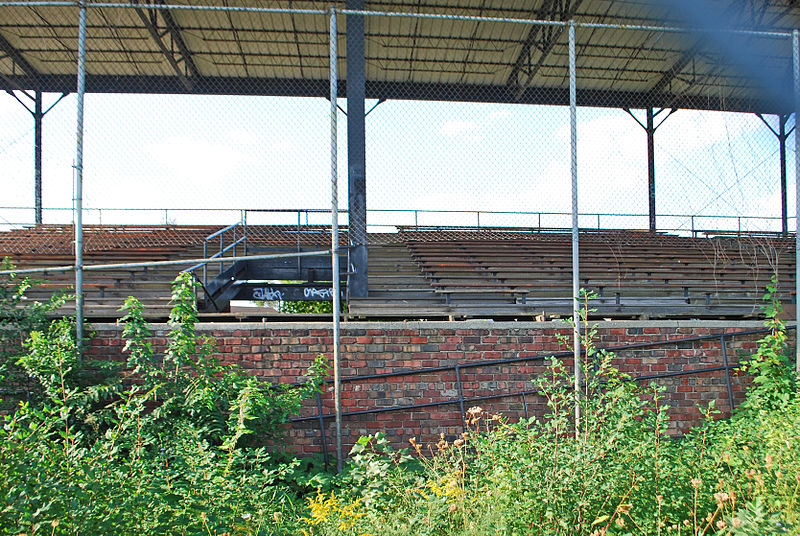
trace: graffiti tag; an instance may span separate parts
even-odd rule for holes
[[[253,300],[266,301],[283,301],[283,293],[279,290],[274,290],[268,287],[262,287],[253,289]]]
[[[333,288],[314,288],[308,287],[304,289],[304,295],[307,299],[312,297],[322,299],[333,299]]]

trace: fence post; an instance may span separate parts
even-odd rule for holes
[[[570,117],[571,176],[572,180],[572,272],[574,361],[575,417],[575,429],[576,439],[579,435],[581,414],[580,407],[580,386],[581,382],[580,361],[581,350],[580,345],[579,291],[579,251],[578,228],[578,192],[577,159],[577,110],[576,87],[576,46],[575,25],[574,20],[569,20],[569,83]]]
[[[726,342],[726,338],[724,333],[720,335],[720,340],[723,360],[723,364],[725,368],[726,381],[729,404],[731,414],[733,413],[735,405],[732,389],[730,370],[727,355]]]
[[[800,219],[800,131],[795,127],[795,149],[796,205],[795,248],[795,261],[796,267],[795,280],[796,284],[795,293],[796,310],[800,295],[800,263],[798,263],[798,254],[800,251]],[[800,110],[800,33],[796,28],[792,34],[793,67],[794,81],[794,96],[795,118],[797,118]],[[800,375],[800,336],[798,336],[800,329],[796,330],[796,370]],[[800,325],[797,318],[798,316],[796,311],[795,318],[796,325]]]
[[[455,364],[454,369],[456,378],[458,398],[459,405],[462,423],[462,428],[463,432],[467,431],[465,414],[466,416],[465,402],[463,394],[463,388],[461,379],[460,368],[460,364]]]
[[[87,11],[85,0],[80,0],[78,44],[77,87],[77,117],[75,179],[74,221],[75,235],[75,272],[76,328],[76,342],[80,357],[82,350],[84,333],[83,324],[84,314],[83,275],[83,241],[82,202],[84,114],[85,78]]]
[[[321,443],[323,454],[324,466],[327,472],[329,464],[329,455],[327,445],[323,407],[320,393],[316,392],[316,399],[321,438]]]
[[[331,121],[331,183],[332,187],[331,204],[332,232],[332,264],[333,310],[332,314],[333,326],[333,353],[335,418],[336,440],[337,472],[341,472],[343,465],[341,419],[341,393],[340,360],[339,348],[340,344],[340,287],[339,264],[338,195],[337,156],[337,111],[338,76],[337,61],[338,57],[337,44],[338,33],[335,7],[330,7],[330,85]]]
[[[242,222],[243,226],[244,244],[243,248],[244,252],[244,256],[248,256],[248,248],[247,225],[247,210],[242,210],[240,215],[240,219]]]

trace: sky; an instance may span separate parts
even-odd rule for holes
[[[84,202],[86,223],[234,223],[240,209],[330,209],[330,103],[325,99],[261,97],[87,94],[85,103]],[[414,223],[413,211],[481,211],[482,225],[535,226],[540,222],[537,212],[568,213],[571,207],[568,108],[552,106],[394,101],[379,104],[367,117],[367,203],[371,211],[367,220],[374,230],[390,230],[383,225]],[[667,118],[656,134],[657,213],[696,215],[697,228],[736,228],[740,217],[780,217],[778,141],[757,115],[679,110]],[[647,165],[645,132],[624,110],[584,108],[578,110],[579,211],[583,213],[637,213],[639,217],[600,216],[602,227],[647,227]],[[4,185],[0,223],[32,223],[33,211],[7,208],[33,206],[33,118],[12,96],[1,94],[0,105],[0,171]],[[43,196],[46,222],[71,222],[69,209],[72,205],[75,150],[76,98],[71,94],[50,111],[44,121]],[[339,207],[347,208],[346,102],[343,98],[339,121]],[[416,215],[420,224],[476,224],[477,214],[421,212]],[[794,135],[788,142],[789,215],[794,215]],[[296,215],[249,214],[252,223],[296,223]],[[779,230],[779,220],[743,219],[743,229]],[[542,226],[570,226],[569,215],[541,215]],[[660,227],[687,229],[690,219],[660,217]],[[597,215],[582,216],[581,226],[597,226]],[[310,222],[328,223],[326,215],[311,215]],[[173,209],[146,211],[99,210],[95,209]],[[46,106],[58,96],[46,95]],[[633,111],[644,122],[644,111]],[[732,216],[724,221],[709,216]]]

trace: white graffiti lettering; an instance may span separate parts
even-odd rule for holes
[[[307,298],[315,297],[321,299],[333,299],[333,288],[312,288],[308,287],[304,289],[304,296]]]
[[[257,288],[253,289],[253,300],[266,301],[283,301],[283,296],[281,290],[274,290],[268,287],[264,288]]]

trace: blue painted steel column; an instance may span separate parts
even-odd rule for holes
[[[348,203],[349,211],[348,230],[350,242],[350,271],[354,272],[348,279],[348,293],[350,297],[367,297],[368,293],[367,269],[368,265],[366,219],[365,128],[365,62],[364,39],[364,17],[360,15],[346,15],[346,44],[347,78],[346,83],[347,105],[348,185]],[[364,0],[346,0],[346,9],[364,10]]]
[[[649,221],[649,231],[656,231],[656,203],[655,180],[655,165],[654,136],[656,128],[654,124],[654,111],[652,107],[646,108],[646,127],[647,141],[648,163],[648,199]]]
[[[35,174],[34,178],[35,212],[35,222],[38,226],[43,223],[42,210],[42,139],[43,119],[44,115],[43,108],[43,98],[42,91],[36,90],[34,94],[34,166]]]

